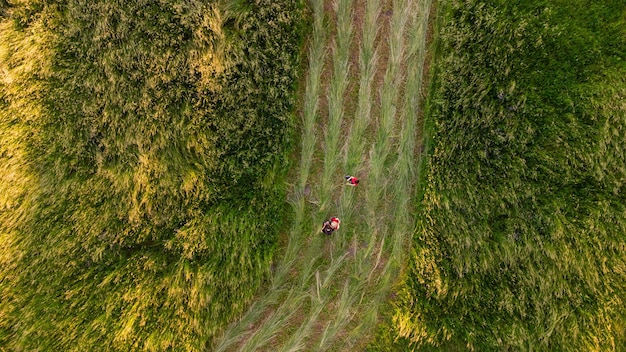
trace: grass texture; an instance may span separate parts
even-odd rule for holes
[[[270,286],[240,320],[232,324],[215,347],[215,351],[254,351],[263,350],[298,351],[349,351],[361,349],[370,338],[399,276],[403,253],[408,248],[412,231],[410,212],[415,173],[412,166],[416,153],[418,97],[424,55],[419,51],[425,38],[415,29],[423,28],[424,10],[431,4],[418,1],[329,1],[315,0],[310,3],[313,17],[313,34],[309,47],[309,61],[303,105],[302,154],[296,184],[290,196],[295,214],[284,256],[277,267]],[[333,214],[342,219],[341,229],[328,238],[319,232],[322,221]],[[344,174],[358,175],[362,182],[358,187],[342,186]],[[389,48],[393,48],[393,56],[386,55]],[[407,112],[395,106],[409,107]]]
[[[284,182],[288,165],[301,41],[305,25],[302,3],[291,1],[35,1],[4,1],[0,23],[0,232],[2,243],[0,250],[0,350],[34,350],[205,350],[215,335],[247,308],[260,285],[268,279],[279,233],[286,211]]]
[[[427,124],[432,148],[425,171],[423,196],[419,204],[418,226],[410,272],[394,317],[394,327],[408,350],[621,350],[625,342],[625,284],[626,207],[625,188],[626,60],[626,5],[621,1],[501,1],[441,1],[440,50],[435,58],[436,72]]]

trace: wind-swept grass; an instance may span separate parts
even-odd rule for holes
[[[421,204],[411,272],[395,318],[396,330],[416,348],[430,351],[460,348],[475,350],[619,350],[624,344],[624,273],[625,213],[624,184],[626,169],[623,158],[626,84],[624,3],[619,1],[581,2],[514,1],[497,5],[481,1],[444,2],[445,23],[441,30],[441,52],[430,120],[433,148],[428,162],[427,187]]]
[[[22,1],[4,10],[0,23],[0,168],[7,173],[0,177],[0,233],[3,239],[1,280],[0,327],[0,348],[15,350],[92,350],[107,346],[112,349],[181,350],[204,350],[225,324],[241,314],[270,271],[281,221],[285,216],[283,183],[292,125],[293,96],[298,67],[303,19],[301,4],[293,1],[201,2]]]
[[[396,220],[394,224],[394,237],[392,256],[397,265],[404,262],[406,243],[405,241],[411,238],[407,234],[412,233],[414,227],[413,208],[411,202],[413,194],[406,190],[413,190],[413,184],[417,178],[416,153],[418,162],[421,162],[421,153],[417,154],[417,141],[421,130],[418,126],[419,119],[422,114],[421,105],[423,101],[421,94],[423,90],[424,67],[426,55],[427,33],[432,3],[430,0],[423,0],[416,3],[410,19],[406,52],[406,84],[405,88],[408,93],[403,96],[401,117],[402,125],[397,149],[398,157],[393,166],[392,173],[395,179],[394,186],[392,190],[395,206]]]
[[[328,211],[330,198],[335,192],[336,187],[337,169],[340,164],[340,137],[342,133],[344,114],[344,97],[348,84],[350,44],[353,35],[352,20],[352,0],[334,0],[333,5],[337,20],[337,30],[332,49],[332,79],[329,84],[327,93],[328,109],[328,121],[325,129],[324,152],[324,169],[321,183],[320,208],[321,212]]]
[[[389,58],[380,92],[380,115],[377,123],[376,136],[373,146],[370,151],[370,165],[368,177],[372,180],[369,184],[367,203],[370,210],[368,217],[372,221],[377,221],[377,204],[385,197],[386,189],[386,181],[390,174],[384,172],[387,167],[386,163],[396,136],[393,135],[396,119],[396,108],[401,87],[403,83],[401,67],[404,57],[404,41],[405,25],[408,18],[410,5],[394,2],[394,10],[391,18],[388,42]],[[369,226],[375,227],[373,223]]]
[[[373,92],[375,75],[377,71],[377,59],[376,38],[379,28],[378,20],[381,9],[380,1],[373,0],[365,3],[365,15],[363,19],[361,38],[359,48],[359,64],[358,69],[359,77],[358,84],[357,105],[344,148],[345,154],[343,167],[346,174],[361,175],[368,170],[366,161],[368,144],[368,127],[371,121]],[[346,210],[343,215],[349,222],[352,218],[356,199],[356,192],[349,191],[342,194],[341,207]]]
[[[315,123],[319,110],[319,98],[321,86],[321,75],[324,67],[325,57],[325,41],[323,0],[314,0],[310,2],[313,9],[313,26],[309,51],[308,69],[309,73],[306,79],[303,108],[302,141],[302,147],[299,171],[299,188],[303,191],[306,186],[308,180],[314,153],[317,133]]]
[[[295,190],[294,198],[290,201],[294,209],[294,222],[289,235],[290,240],[282,258],[278,264],[267,293],[259,298],[239,321],[230,326],[215,347],[215,351],[224,351],[239,343],[247,337],[245,332],[251,324],[257,323],[268,308],[283,301],[290,302],[299,302],[290,308],[292,312],[299,306],[300,298],[294,298],[294,291],[283,287],[294,266],[299,263],[298,256],[306,239],[301,234],[306,231],[308,203],[311,197],[310,174],[313,163],[318,134],[316,122],[319,117],[319,97],[321,93],[321,76],[324,66],[326,52],[325,41],[326,36],[323,4],[323,0],[315,0],[311,2],[312,16],[312,33],[309,45],[308,72],[305,89],[302,115],[301,152],[300,164],[298,170],[298,184],[294,186]],[[314,267],[315,258],[305,266],[305,272],[300,274],[302,281],[299,287],[306,285]],[[272,320],[277,324],[282,324],[290,317],[282,315],[278,319],[275,313],[267,318]],[[256,337],[249,345],[253,346],[264,345],[270,341]],[[274,332],[268,336],[273,337]]]

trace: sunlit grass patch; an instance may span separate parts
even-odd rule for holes
[[[0,345],[10,349],[91,350],[106,346],[116,349],[161,349],[203,350],[226,324],[242,313],[270,272],[278,233],[286,216],[284,179],[294,105],[304,10],[299,2],[257,1],[246,5],[238,1],[211,4],[201,1],[132,2],[70,1],[52,4],[34,1],[12,3],[0,20],[0,136],[0,169],[8,171],[0,179],[0,233],[12,237],[2,249],[2,256],[16,254],[0,279],[12,283],[2,286],[2,297],[12,298],[0,307]],[[19,310],[6,306],[15,303]]]

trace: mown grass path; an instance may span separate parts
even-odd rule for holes
[[[350,351],[364,344],[379,320],[382,306],[393,294],[393,285],[399,276],[409,246],[414,224],[411,208],[419,156],[416,144],[420,137],[418,118],[427,29],[432,0],[311,0],[314,24],[308,55],[308,66],[302,112],[301,158],[297,176],[293,181],[290,199],[295,214],[287,246],[267,289],[238,322],[232,324],[214,347],[218,351]],[[336,215],[342,219],[341,229],[328,238],[319,232],[323,219]],[[358,187],[343,186],[344,174],[357,175],[362,181]]]

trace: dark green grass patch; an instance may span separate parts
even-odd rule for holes
[[[428,161],[427,184],[419,216],[417,237],[407,287],[395,318],[397,332],[418,348],[468,348],[480,350],[532,349],[547,350],[612,350],[624,344],[626,280],[626,195],[626,104],[626,5],[620,1],[585,2],[581,1],[451,1],[440,34],[442,50],[435,64],[440,68],[431,117],[433,150]]]
[[[3,173],[0,186],[0,234],[3,239],[1,262],[0,348],[35,350],[166,349],[205,350],[216,333],[241,313],[268,274],[285,208],[285,175],[292,131],[292,115],[303,25],[303,5],[293,1],[110,1],[28,1],[5,8],[1,26],[0,159]]]

